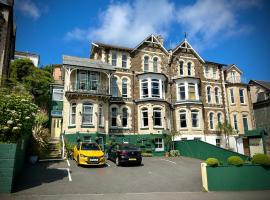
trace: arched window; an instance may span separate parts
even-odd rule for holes
[[[83,104],[82,115],[82,124],[84,125],[93,124],[93,104],[89,103],[85,103]]]
[[[223,123],[222,122],[222,113],[218,113],[217,116],[218,125],[219,124]]]
[[[117,78],[116,77],[112,77],[111,82],[111,91],[112,97],[117,97],[118,95],[118,91]]]
[[[127,82],[128,82],[127,78],[123,78],[122,81],[122,97],[127,97]]]
[[[142,124],[141,125],[144,129],[144,127],[148,127],[148,109],[147,108],[143,108],[141,111],[142,117],[141,116],[142,122],[141,121]]]
[[[69,124],[72,125],[76,125],[76,103],[72,103],[70,107],[70,113]]]
[[[122,111],[122,126],[124,127],[128,127],[128,109],[127,108],[123,108]]]
[[[209,115],[209,127],[210,129],[214,129],[214,113],[211,112]]]
[[[184,74],[184,70],[183,63],[184,65],[183,61],[180,61],[179,66],[179,70],[180,76],[183,76]]]
[[[158,70],[158,58],[156,57],[154,57],[153,62],[153,72],[156,72],[157,74]]]
[[[160,108],[154,108],[153,111],[153,125],[156,126],[162,126],[162,123],[161,110]]]
[[[114,107],[111,109],[111,125],[112,127],[116,127],[117,125],[117,109],[118,108]]]
[[[220,104],[219,92],[219,88],[216,87],[215,90],[215,99],[217,104]]]
[[[209,85],[207,88],[207,99],[208,103],[211,103],[211,88]]]
[[[186,111],[185,110],[181,110],[180,113],[179,117],[180,115],[180,128],[186,128],[187,126]]]
[[[149,70],[149,58],[150,57],[146,56],[144,58],[144,72],[148,72]]]
[[[189,61],[188,66],[188,76],[191,76],[192,74],[192,65]]]

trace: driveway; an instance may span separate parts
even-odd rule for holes
[[[180,158],[163,158],[156,157],[152,158],[143,158],[143,166],[129,166],[117,167],[112,161],[107,161],[107,166],[103,168],[85,167],[77,167],[75,160],[68,161],[39,163],[33,166],[29,165],[25,168],[24,172],[19,178],[15,187],[15,193],[20,194],[42,194],[46,195],[63,193],[68,194],[95,194],[118,193],[135,193],[158,192],[197,192],[202,190],[200,171],[200,160],[182,157]]]

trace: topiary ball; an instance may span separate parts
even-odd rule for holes
[[[253,164],[258,164],[266,166],[270,166],[270,157],[268,155],[264,154],[255,154],[252,158],[252,160],[251,160]]]
[[[214,167],[219,165],[219,163],[218,159],[214,158],[209,158],[204,162],[208,165],[206,166],[210,166]]]
[[[227,160],[227,161],[229,165],[242,166],[244,163],[244,161],[241,157],[237,156],[230,156]]]

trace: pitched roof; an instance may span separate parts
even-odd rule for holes
[[[121,46],[109,44],[107,44],[99,42],[93,42],[92,45],[97,46],[95,45],[102,47],[116,49],[128,51],[132,51],[134,49],[127,47]]]
[[[142,42],[135,47],[132,51],[134,51],[139,48],[142,44],[146,42],[151,43],[153,43],[159,45],[163,51],[167,54],[169,54],[166,48],[160,43],[159,39],[157,39],[157,37],[152,34],[149,35],[149,36],[145,38]]]
[[[227,66],[227,64],[223,64],[211,61],[209,61],[205,60],[205,63],[209,64],[220,65],[224,67],[225,66]]]
[[[204,60],[195,50],[188,42],[185,38],[180,44],[175,47],[172,51],[173,55],[179,48],[183,48],[188,49],[192,51],[193,51],[193,52],[199,60],[200,60],[204,63],[205,61]]]
[[[115,71],[114,67],[111,65],[107,63],[97,60],[93,60],[93,59],[77,57],[71,56],[63,55],[63,65],[68,65],[81,67],[85,67],[99,69]]]
[[[254,80],[250,80],[249,84],[252,82],[254,82],[258,84],[268,90],[270,90],[270,82],[268,81]]]
[[[231,69],[231,68],[235,68],[236,69],[242,74],[243,73],[235,64],[231,64],[229,65],[228,65],[225,67],[224,68],[225,71],[227,71]]]

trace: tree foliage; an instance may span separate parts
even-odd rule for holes
[[[22,87],[30,93],[34,98],[34,102],[40,107],[47,110],[48,109],[49,97],[49,85],[53,80],[49,67],[41,68],[39,68],[35,67],[31,60],[27,59],[19,59],[12,62],[11,66],[11,70],[10,77],[7,81],[7,84],[9,88],[13,89],[18,87]]]
[[[227,120],[223,123],[218,123],[217,128],[219,131],[225,135],[226,145],[227,148],[230,148],[229,140],[229,136],[235,133],[234,129],[233,128],[230,123]]]

